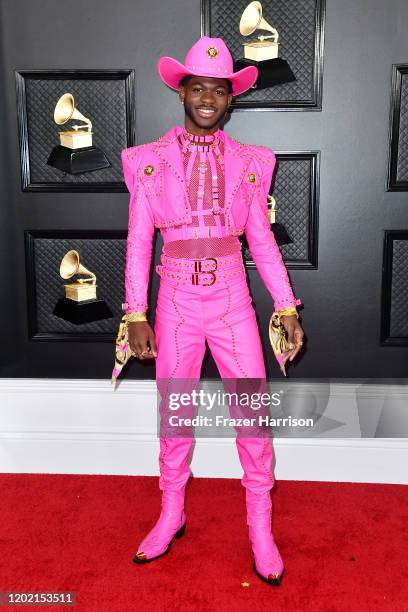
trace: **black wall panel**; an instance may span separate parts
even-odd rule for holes
[[[384,345],[408,346],[408,230],[402,231],[385,231],[384,238],[383,282],[381,328],[381,340]]]

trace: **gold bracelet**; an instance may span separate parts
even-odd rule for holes
[[[290,306],[277,311],[280,317],[286,315],[290,316],[291,315],[295,315],[297,318],[298,320],[299,316],[299,315],[296,308],[292,306]]]
[[[147,318],[145,312],[140,312],[136,311],[125,315],[121,318],[125,321],[129,323],[132,322],[138,322],[147,321]]]

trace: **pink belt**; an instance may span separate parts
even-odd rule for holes
[[[242,275],[245,275],[245,267],[243,263],[242,254],[233,254],[235,255],[216,257],[206,257],[198,259],[174,258],[161,254],[161,260],[164,265],[156,265],[156,271],[161,278],[166,278],[179,281],[184,284],[188,284],[206,286],[212,286],[217,280],[224,280]]]

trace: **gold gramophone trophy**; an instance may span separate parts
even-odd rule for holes
[[[267,199],[267,218],[271,226],[271,230],[273,233],[278,246],[293,243],[293,241],[286,230],[284,226],[280,223],[276,221],[276,215],[277,211],[276,200],[272,195],[268,194]],[[245,260],[251,260],[252,258],[247,240],[245,236],[242,238],[243,250],[243,255]]]
[[[256,38],[244,43],[244,58],[237,60],[234,64],[235,69],[238,70],[248,66],[256,66],[258,69],[258,78],[253,88],[257,89],[261,89],[296,80],[294,75],[286,61],[278,57],[279,37],[278,31],[267,22],[263,17],[263,11],[261,2],[257,1],[252,1],[245,9],[241,17],[239,27],[241,35],[245,36],[249,36],[257,30],[271,32],[267,35],[261,34]]]
[[[278,246],[291,243],[293,242],[286,229],[282,224],[276,221],[276,215],[277,211],[276,200],[272,195],[267,195],[268,203],[268,219],[275,238]]]
[[[66,173],[75,174],[89,172],[112,166],[103,151],[97,147],[93,146],[92,139],[93,134],[91,121],[80,112],[75,106],[75,101],[72,93],[65,93],[59,99],[56,104],[54,111],[54,122],[61,126],[71,120],[83,121],[83,123],[73,125],[71,129],[59,132],[60,145],[54,147],[46,164],[53,166]]]
[[[112,313],[104,300],[97,299],[96,290],[96,276],[84,266],[80,263],[80,257],[78,251],[74,250],[69,250],[60,262],[60,276],[66,280],[71,278],[76,275],[86,276],[88,278],[80,278],[75,282],[64,285],[65,293],[65,297],[60,299],[55,307],[53,314],[70,322],[76,324],[82,324],[113,317]]]

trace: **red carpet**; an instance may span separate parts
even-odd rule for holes
[[[254,576],[245,520],[244,491],[239,480],[194,478],[188,485],[187,528],[184,538],[174,541],[170,553],[154,563],[139,566],[130,562],[140,541],[159,515],[160,497],[157,477],[4,474],[0,476],[1,490],[1,575],[0,590],[77,591],[76,607],[32,606],[3,608],[13,610],[71,610],[95,612],[168,611],[315,611],[408,611],[408,520],[407,487],[394,485],[278,481],[273,491],[275,536],[286,564],[286,574],[280,587],[269,587]]]

